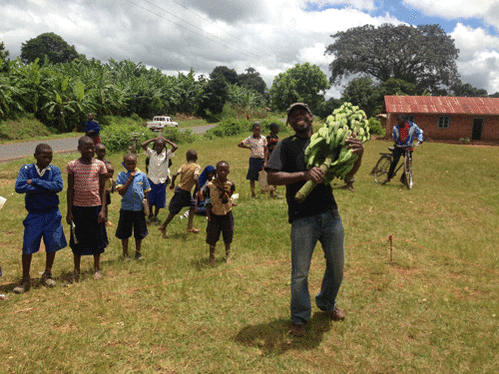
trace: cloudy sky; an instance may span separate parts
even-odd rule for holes
[[[349,28],[367,24],[378,25],[385,23],[418,25],[423,24],[439,24],[455,41],[456,46],[460,51],[457,64],[462,81],[487,90],[491,94],[499,91],[499,0],[319,0],[315,1],[295,0],[42,0],[0,0],[0,37],[13,59],[20,55],[21,44],[45,32],[54,32],[88,58],[95,58],[104,62],[112,58],[119,61],[128,59],[135,62],[161,69],[167,74],[175,75],[193,68],[196,73],[208,75],[216,66],[226,66],[242,74],[249,67],[256,69],[270,87],[275,76],[298,63],[316,64],[330,77],[328,67],[334,56],[324,56],[325,47],[332,43],[331,35]],[[332,87],[327,96],[340,97],[342,87]]]

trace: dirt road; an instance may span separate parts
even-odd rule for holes
[[[0,145],[0,163],[10,161],[21,158],[28,157],[34,154],[34,150],[36,146],[41,141],[30,141],[26,142]],[[47,140],[43,141],[51,146],[54,153],[61,153],[76,152],[77,148],[77,144],[79,137],[68,137],[70,138]],[[208,125],[204,126],[199,126],[190,128],[194,133],[198,134],[202,133],[215,126],[216,125]]]

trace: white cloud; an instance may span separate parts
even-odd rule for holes
[[[248,67],[255,67],[270,88],[273,77],[298,63],[308,62],[319,66],[329,78],[332,56],[324,56],[325,47],[333,42],[331,35],[349,28],[367,24],[400,23],[393,15],[400,2],[391,0],[383,16],[375,17],[369,13],[379,4],[379,0],[317,0],[312,3],[318,11],[304,11],[312,8],[308,0],[172,0],[167,2],[159,0],[26,0],[0,0],[0,7],[0,37],[13,59],[20,55],[21,44],[45,32],[54,32],[89,58],[95,58],[104,62],[112,58],[119,61],[128,59],[175,74],[179,71],[187,73],[191,67],[196,73],[208,75],[216,66],[224,65],[241,73]],[[499,50],[498,40],[482,29],[471,29],[459,24],[452,34],[460,51],[459,66],[469,74],[465,63],[471,60],[477,69],[482,69],[492,56],[486,57],[485,51]],[[425,8],[429,14],[441,14],[444,18],[456,14],[464,14],[471,1],[454,1],[404,0],[405,4],[420,9]],[[481,14],[492,22],[492,17],[499,18],[499,10],[493,14],[483,15],[493,9],[494,1],[485,0],[468,8],[468,14]],[[342,88],[336,87],[330,91],[337,97]],[[489,91],[492,83],[484,83]],[[326,8],[331,6],[343,7],[343,9]]]
[[[495,0],[482,0],[478,1],[462,0],[442,0],[438,1],[432,0],[403,0],[403,3],[413,7],[428,15],[441,17],[449,19],[458,18],[482,17],[494,6],[497,1]]]
[[[499,91],[499,51],[499,37],[491,35],[481,28],[474,29],[459,23],[450,35],[455,41],[456,47],[460,50],[459,57],[457,61],[458,70],[461,75],[461,80],[465,83],[469,83],[478,88],[484,88],[490,93],[494,93]]]
[[[317,6],[322,7],[342,5],[346,5],[352,8],[360,10],[366,10],[371,11],[377,8],[375,5],[374,0],[317,0],[312,3],[319,5]]]

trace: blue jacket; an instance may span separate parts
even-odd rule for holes
[[[414,135],[416,135],[418,140],[423,143],[423,132],[416,124],[411,122],[407,122],[409,125],[408,135],[405,141],[401,141],[400,136],[400,127],[401,126],[397,125],[393,127],[392,136],[396,144],[402,146],[411,146],[413,145]]]
[[[63,182],[60,169],[50,164],[42,177],[38,173],[35,164],[26,164],[21,167],[15,185],[15,191],[18,193],[25,193],[25,207],[28,212],[42,212],[53,209],[58,208],[59,202],[58,192],[62,191],[63,187]],[[26,183],[31,178],[31,184]]]

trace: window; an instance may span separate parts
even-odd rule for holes
[[[442,129],[450,128],[449,127],[450,117],[448,116],[440,116],[438,122],[437,128]]]

